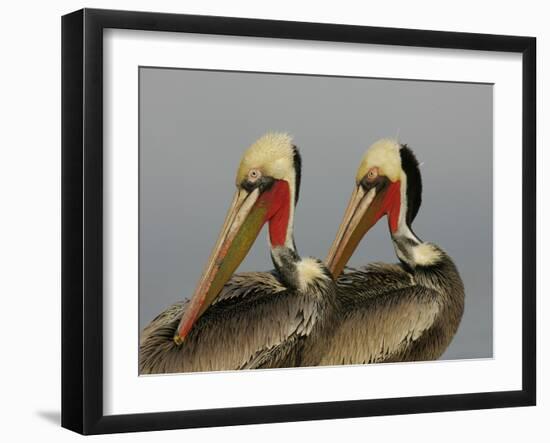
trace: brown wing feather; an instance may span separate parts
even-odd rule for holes
[[[173,335],[187,303],[176,303],[156,318],[144,329],[140,345],[140,374],[161,373],[227,370],[250,368],[280,366],[287,360],[290,366],[301,337],[307,335],[316,321],[319,312],[314,298],[303,296],[285,288],[272,273],[247,273],[236,275],[227,283],[219,297],[200,318],[183,344],[179,348],[173,344]]]
[[[329,349],[321,361],[320,365],[351,364],[359,364],[400,360],[400,356],[404,354],[409,346],[433,325],[439,311],[439,306],[433,291],[422,288],[415,288],[411,290],[401,289],[389,292],[379,297],[371,297],[358,308],[344,313],[341,324],[331,339]]]
[[[408,272],[400,265],[373,264],[358,270],[349,270],[337,280],[340,322],[329,342],[328,350],[321,361],[321,365],[355,364],[437,358],[446,347],[448,342],[441,346],[441,341],[434,340],[424,345],[423,352],[417,353],[410,351],[417,345],[436,327],[441,314],[445,309],[444,302],[441,293],[419,282],[416,276]]]

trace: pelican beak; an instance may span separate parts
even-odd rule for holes
[[[229,209],[219,237],[209,259],[188,306],[181,319],[174,340],[176,346],[181,344],[197,320],[217,297],[225,284],[231,277],[249,251],[260,231],[266,219],[267,206],[259,203],[260,192],[257,188],[250,192],[243,189],[238,190]]]
[[[329,251],[326,261],[327,266],[335,279],[339,276],[361,240],[368,231],[384,214],[384,203],[389,187],[378,188],[374,186],[366,190],[358,183],[353,192],[345,212],[343,220],[340,225],[335,239]]]

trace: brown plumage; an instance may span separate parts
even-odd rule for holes
[[[298,151],[287,134],[267,134],[250,147],[243,156],[237,174],[237,191],[218,240],[192,298],[187,302],[175,304],[155,318],[144,330],[141,337],[139,356],[140,374],[227,370],[317,365],[325,348],[319,346],[317,352],[309,352],[310,343],[319,343],[334,310],[335,284],[325,265],[316,259],[300,257],[295,248],[292,222],[299,191],[301,160]],[[270,253],[276,270],[264,273],[244,273],[231,276],[243,260],[265,222],[269,224]],[[305,337],[313,338],[306,343]]]
[[[341,318],[320,365],[353,364],[426,360],[434,360],[441,356],[453,338],[460,323],[464,306],[464,290],[462,282],[453,262],[446,254],[442,254],[441,261],[428,268],[418,268],[413,272],[402,264],[391,264],[375,263],[359,269],[349,269],[337,279],[338,294],[337,305]]]
[[[322,349],[315,354],[310,353],[304,358],[304,339],[309,336],[315,341],[322,333],[329,320],[328,314],[333,311],[331,307],[335,296],[334,285],[328,273],[321,279],[311,281],[311,285],[304,291],[289,289],[282,284],[276,273],[253,272],[234,275],[225,286],[219,297],[198,321],[181,347],[177,346],[172,339],[187,302],[176,303],[154,319],[143,331],[140,347],[140,374],[227,370],[298,366],[304,364],[309,366],[318,364],[322,355]]]
[[[327,260],[329,268],[337,278],[337,322],[328,344],[321,344],[326,349],[320,365],[357,364],[437,359],[444,353],[458,329],[464,309],[464,287],[458,271],[451,258],[437,245],[420,240],[410,227],[420,207],[422,184],[418,163],[411,149],[392,140],[383,140],[374,144],[366,153],[360,166],[353,195]],[[359,269],[348,269],[339,275],[363,236],[385,214],[388,218],[390,233],[400,264],[375,263]]]

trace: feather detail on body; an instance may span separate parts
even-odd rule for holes
[[[457,330],[464,308],[464,289],[459,275],[452,261],[440,250],[442,259],[437,266],[438,270],[431,269],[427,274],[420,269],[412,275],[403,264],[387,264],[377,263],[358,269],[348,269],[337,279],[337,305],[341,315],[340,324],[336,327],[327,352],[321,361],[320,365],[357,364],[402,361],[431,360],[439,358],[444,352]]]
[[[267,273],[254,272],[234,275],[227,283],[218,298],[199,320],[183,344],[177,347],[173,342],[172,337],[187,303],[176,303],[156,318],[144,329],[140,345],[140,374],[230,370],[296,366],[305,363],[309,366],[317,364],[321,357],[308,357],[307,361],[303,361],[303,338],[320,333],[326,325],[324,320],[335,298],[334,285],[319,284],[314,291],[299,293],[282,285],[275,272]]]

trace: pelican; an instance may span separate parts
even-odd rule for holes
[[[237,190],[218,239],[192,297],[189,301],[175,304],[156,317],[143,331],[140,343],[139,365],[142,374],[226,370],[317,365],[322,353],[307,352],[309,346],[305,339],[322,336],[330,316],[336,293],[335,284],[323,262],[312,258],[300,258],[296,249],[293,236],[293,222],[295,206],[298,199],[301,173],[301,157],[290,136],[278,133],[268,133],[251,145],[243,155],[237,172],[236,183]],[[270,272],[255,272],[232,275],[247,254],[265,222],[268,223],[271,255],[275,269]]]
[[[464,287],[458,271],[450,256],[435,244],[422,241],[410,227],[421,205],[422,180],[417,159],[410,148],[393,140],[383,139],[372,145],[365,154],[358,169],[355,186],[343,219],[327,258],[326,263],[337,283],[337,309],[340,319],[320,364],[325,365],[428,360],[438,359],[448,346],[456,332],[462,317],[464,305]],[[401,263],[395,264],[376,263],[357,269],[348,269],[342,274],[345,266],[364,235],[382,216],[386,216],[396,255]]]

